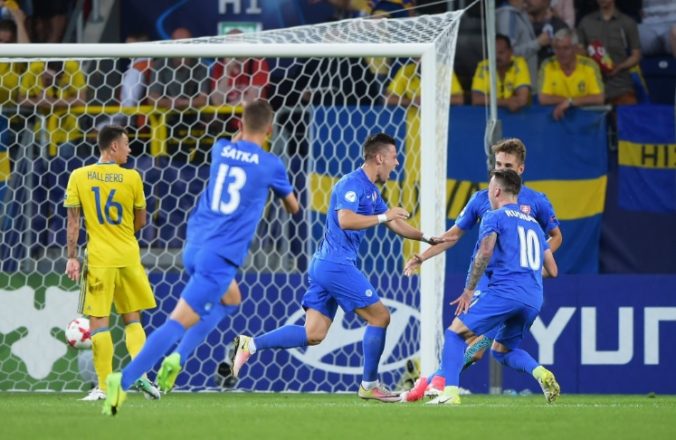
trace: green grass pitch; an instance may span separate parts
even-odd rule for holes
[[[547,439],[581,440],[586,439],[676,439],[676,396],[563,395],[557,403],[548,406],[541,395],[523,397],[474,395],[464,397],[460,407],[440,407],[421,404],[387,404],[359,400],[355,395],[345,394],[174,393],[163,397],[160,401],[148,401],[136,393],[131,395],[116,417],[100,416],[101,402],[80,402],[78,394],[40,393],[6,393],[0,393],[0,439],[75,439],[84,438],[125,440],[144,439],[349,439]]]

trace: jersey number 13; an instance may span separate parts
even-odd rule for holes
[[[214,188],[211,206],[212,211],[224,214],[231,214],[237,209],[240,203],[240,191],[246,183],[247,177],[246,173],[242,168],[236,167],[231,167],[226,164],[220,164]],[[227,202],[221,201],[224,189],[229,196]],[[228,177],[233,179],[226,185],[225,182]]]

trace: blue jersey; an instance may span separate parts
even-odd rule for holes
[[[551,204],[545,194],[533,190],[523,185],[517,199],[519,208],[522,212],[531,216],[539,223],[543,231],[548,234],[552,230],[560,225],[556,217]],[[470,230],[475,224],[479,223],[484,214],[491,210],[490,203],[488,197],[488,191],[484,189],[473,194],[469,201],[456,220],[455,224],[464,231]]]
[[[276,196],[282,198],[290,194],[292,190],[284,165],[278,157],[261,149],[257,144],[245,141],[232,142],[222,139],[214,144],[211,153],[210,175],[207,187],[200,197],[197,205],[190,215],[187,230],[187,245],[211,249],[237,266],[242,264],[247,254],[249,246],[265,206],[270,188]]]
[[[342,177],[337,183],[332,190],[323,239],[315,255],[315,258],[345,264],[356,264],[360,243],[367,230],[344,230],[340,228],[338,220],[338,211],[342,209],[348,209],[360,215],[375,215],[385,213],[388,208],[383,200],[379,190],[369,179],[363,170],[360,168]]]
[[[481,242],[488,234],[497,233],[497,240],[491,260],[492,272],[487,289],[492,294],[517,301],[537,309],[541,307],[543,298],[542,289],[542,269],[544,253],[549,247],[542,230],[538,223],[532,216],[522,213],[518,204],[511,204],[485,214],[481,222],[478,241]]]

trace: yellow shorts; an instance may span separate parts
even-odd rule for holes
[[[115,268],[88,267],[84,265],[82,270],[81,289],[79,312],[87,316],[104,317],[111,315],[111,305],[115,303],[115,310],[120,314],[138,311],[156,307],[156,302],[143,266],[140,263],[132,266]]]

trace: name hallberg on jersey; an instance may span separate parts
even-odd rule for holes
[[[259,164],[259,157],[257,153],[252,153],[239,150],[231,146],[225,146],[221,153],[221,157],[227,158],[244,162],[251,163]]]
[[[102,173],[94,171],[89,171],[87,174],[87,178],[90,180],[95,180],[103,182],[114,182],[121,183],[125,180],[123,174],[113,173]]]
[[[510,217],[516,217],[526,221],[537,222],[534,218],[529,215],[523,213],[519,211],[507,209],[503,210],[507,216]]]

